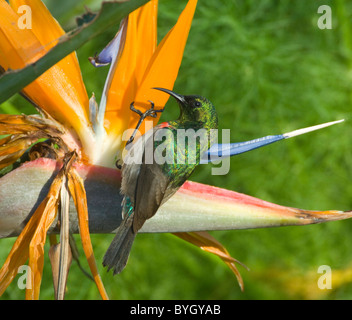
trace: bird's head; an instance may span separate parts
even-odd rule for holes
[[[180,115],[179,120],[183,122],[195,122],[199,123],[202,127],[206,127],[216,129],[218,124],[218,119],[217,114],[215,108],[211,102],[207,99],[203,97],[196,95],[181,95],[174,92],[170,90],[163,88],[152,88],[164,92],[175,98],[178,103],[180,107],[181,114]]]

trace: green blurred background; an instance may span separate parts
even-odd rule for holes
[[[271,0],[205,1],[199,0],[178,78],[174,90],[183,94],[197,94],[207,96],[217,107],[221,128],[230,128],[232,142],[244,141],[272,134],[277,134],[324,122],[345,118],[345,123],[324,130],[281,142],[232,158],[230,173],[225,176],[211,176],[211,165],[198,167],[191,180],[230,189],[278,204],[306,209],[324,210],[329,209],[352,210],[351,160],[350,139],[352,135],[350,113],[352,98],[352,2],[343,0],[305,1]],[[310,226],[215,232],[211,232],[229,251],[233,256],[247,265],[251,271],[239,267],[245,282],[245,292],[241,292],[231,271],[217,258],[169,234],[141,234],[136,239],[128,266],[120,276],[114,277],[102,267],[101,260],[114,235],[92,235],[92,241],[101,276],[111,299],[352,299],[352,221],[346,220]],[[86,44],[78,51],[83,76],[89,95],[93,92],[100,98],[107,72],[106,68],[93,69],[87,58],[98,52],[112,39],[116,30],[111,29],[100,38]],[[48,1],[47,6],[67,31],[75,26],[75,17],[85,11],[84,5],[97,11],[101,1]],[[74,262],[69,273],[66,299],[100,299],[95,284],[83,275]],[[176,21],[187,1],[159,1],[159,40],[163,37]],[[16,96],[0,106],[0,113],[35,112],[23,98]],[[53,299],[50,259],[46,256],[40,299]],[[319,5],[330,5],[332,10],[332,30],[320,30],[316,24],[320,16],[317,12]],[[320,275],[317,271],[320,265],[329,265],[332,269],[332,290],[320,290],[316,284]],[[24,299],[24,292],[18,289],[16,278],[1,299]],[[177,105],[170,100],[161,119],[177,118]],[[15,239],[1,240],[0,262],[4,261]],[[88,270],[83,252],[80,263]]]

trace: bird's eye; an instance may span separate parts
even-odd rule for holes
[[[201,105],[202,104],[198,101],[195,101],[194,107],[195,106],[196,107],[200,107]]]

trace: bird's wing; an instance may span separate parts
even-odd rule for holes
[[[143,156],[143,162],[140,167],[136,184],[134,198],[134,214],[135,216],[133,224],[133,228],[135,232],[139,230],[147,219],[151,218],[155,214],[162,203],[165,197],[170,197],[170,193],[175,193],[167,187],[170,185],[170,177],[167,172],[163,172],[163,165],[159,163],[158,157],[154,154],[152,163],[147,161],[145,156]],[[162,145],[166,154],[174,153],[174,145],[173,141],[174,137],[174,129],[162,127],[163,131],[163,137],[165,137],[167,142]],[[157,140],[158,133],[159,126],[154,128],[153,138]]]
[[[137,232],[143,225],[145,221],[153,216],[157,211],[163,200],[165,193],[170,181],[166,175],[164,175],[159,165],[152,165],[142,164],[138,178],[135,196],[134,216],[135,214],[133,225],[134,232]]]
[[[154,129],[150,130],[141,137],[133,144],[129,147],[126,155],[123,159],[122,173],[121,192],[124,196],[128,196],[131,200],[133,205],[137,181],[140,169],[140,167],[143,162],[143,158],[145,150],[145,146],[150,144],[146,141],[149,141],[153,138]]]

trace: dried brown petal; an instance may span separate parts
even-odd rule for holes
[[[247,267],[237,260],[230,256],[227,250],[214,238],[210,234],[206,232],[202,231],[203,232],[193,232],[173,233],[178,237],[191,243],[201,248],[201,249],[216,255],[224,261],[232,271],[235,275],[242,291],[243,291],[244,287],[243,280],[235,264],[236,263],[240,264],[247,269]]]

